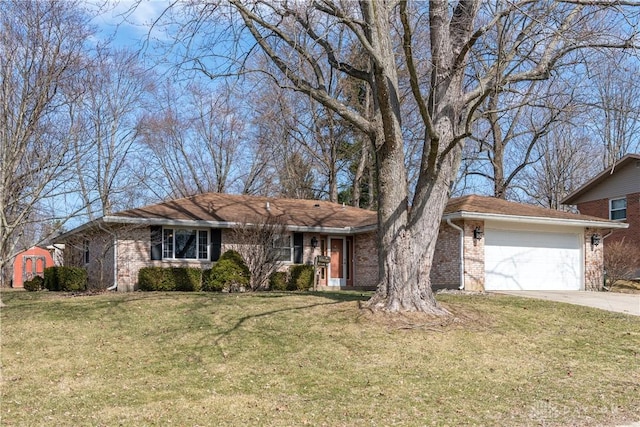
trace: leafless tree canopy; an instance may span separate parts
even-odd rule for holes
[[[283,263],[281,260],[281,249],[275,244],[277,240],[286,235],[286,227],[276,218],[270,218],[266,221],[258,224],[253,224],[247,223],[242,226],[234,228],[232,232],[233,249],[240,253],[245,261],[250,272],[250,286],[252,290],[263,290],[267,288],[269,284],[269,279],[272,274],[278,270]]]
[[[69,214],[49,211],[49,202],[70,193],[73,189],[70,175],[74,161],[72,143],[76,128],[74,117],[77,98],[82,94],[84,87],[80,77],[87,66],[82,47],[89,37],[88,17],[79,11],[74,2],[3,1],[0,15],[0,268],[10,261],[17,250],[25,249],[16,247],[20,236],[32,224],[57,218],[64,220]]]

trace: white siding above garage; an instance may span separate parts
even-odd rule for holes
[[[584,290],[584,260],[582,231],[578,232],[564,229],[554,232],[520,229],[509,230],[485,227],[485,290]]]

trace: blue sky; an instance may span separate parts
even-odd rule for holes
[[[113,37],[114,47],[140,48],[147,39],[163,39],[164,35],[159,29],[155,29],[150,33],[153,23],[172,2],[167,0],[90,0],[85,3],[89,10],[100,11],[99,15],[92,21],[99,31],[98,37],[104,40]]]

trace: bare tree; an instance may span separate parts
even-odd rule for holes
[[[69,176],[73,169],[74,151],[71,144],[77,128],[74,121],[76,102],[84,87],[81,77],[86,64],[85,45],[90,35],[88,17],[82,13],[77,3],[70,1],[3,1],[0,11],[0,267],[4,268],[14,256],[19,235],[27,227],[48,218],[61,226],[74,213],[74,209],[63,210],[73,204],[59,204],[74,189]],[[48,210],[55,200],[57,207],[54,213]]]
[[[160,89],[157,99],[158,109],[148,113],[141,128],[142,138],[152,159],[161,173],[154,178],[159,182],[164,183],[155,185],[164,188],[168,188],[171,195],[184,197],[196,193],[211,192],[225,192],[246,174],[234,168],[241,154],[245,154],[246,147],[247,131],[245,124],[248,120],[247,115],[231,86],[219,86],[213,93],[199,83],[193,83],[183,89],[167,82]]]
[[[562,199],[582,185],[588,177],[598,172],[593,161],[593,156],[591,148],[595,149],[591,140],[585,135],[581,135],[577,127],[566,124],[553,128],[540,142],[536,148],[539,161],[529,167],[524,173],[523,179],[525,192],[532,201],[542,206],[553,209],[560,210],[565,208],[561,203]]]
[[[623,240],[618,240],[607,244],[604,253],[604,263],[607,279],[607,284],[606,291],[614,287],[617,281],[622,280],[629,280],[635,278],[640,264],[640,246],[632,244]]]
[[[265,290],[268,286],[270,276],[279,269],[282,264],[281,249],[273,244],[280,238],[285,235],[285,226],[275,218],[268,218],[265,222],[258,224],[251,224],[247,223],[242,226],[234,228],[232,232],[233,249],[241,254],[250,272],[250,286],[252,290]]]
[[[208,43],[212,40],[203,30],[206,23],[225,14],[232,26],[242,20],[242,32],[226,28],[216,34],[238,35],[236,41],[243,44],[251,36],[260,50],[279,70],[283,85],[308,95],[335,112],[368,136],[376,152],[379,224],[379,287],[369,304],[372,309],[444,313],[433,298],[429,277],[440,220],[459,166],[463,141],[470,136],[475,111],[494,88],[527,81],[546,79],[562,62],[581,49],[594,48],[635,47],[636,29],[630,23],[638,21],[626,8],[636,2],[608,2],[594,0],[483,2],[475,0],[416,2],[342,2],[327,0],[306,3],[228,0],[230,6],[196,2],[191,9],[193,19],[183,26],[183,33],[195,33]],[[420,161],[414,192],[408,186],[399,86],[399,63],[403,67],[424,130],[420,142]],[[521,21],[520,30],[512,34],[499,53],[509,59],[509,72],[505,73],[504,61],[494,57],[480,70],[468,75],[470,54],[495,26],[517,18]],[[374,102],[374,116],[365,116],[327,91],[330,76],[321,64],[329,64],[329,72],[345,74],[363,82],[370,88]],[[349,54],[356,47],[366,53],[367,60],[363,67],[349,61]],[[415,43],[416,28],[429,27],[430,44]],[[213,76],[215,64],[198,57],[194,61]],[[418,64],[429,63],[428,75],[418,73]],[[247,64],[242,57],[231,64]],[[241,51],[255,54],[256,48]],[[346,38],[352,43],[335,43]]]
[[[616,52],[599,60],[598,72],[592,78],[593,85],[586,94],[587,99],[585,103],[588,113],[585,119],[590,125],[601,144],[602,160],[601,168],[604,169],[610,166],[617,160],[626,154],[640,150],[640,84],[637,77],[640,72],[636,58],[629,58],[626,53]]]
[[[485,178],[493,187],[493,197],[506,199],[510,190],[524,187],[519,185],[526,169],[540,160],[536,147],[548,133],[554,124],[564,119],[566,109],[574,102],[570,94],[564,95],[561,86],[550,82],[533,81],[511,87],[491,90],[485,101],[478,109],[479,116],[474,125],[475,130],[470,139],[473,153],[463,161],[470,164],[465,173]]]
[[[133,154],[138,150],[139,130],[139,122],[146,102],[146,98],[152,86],[149,78],[138,61],[136,54],[124,50],[116,51],[105,48],[98,48],[91,67],[86,72],[86,91],[79,100],[80,107],[76,110],[78,127],[75,140],[75,160],[80,192],[90,220],[100,216],[111,214],[115,210],[128,208],[136,198],[139,187],[139,177],[134,173]]]

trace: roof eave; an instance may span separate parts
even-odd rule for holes
[[[635,160],[640,160],[640,155],[631,153],[624,156],[614,164],[603,171],[561,200],[560,203],[564,205],[574,205],[579,198],[585,193],[589,191],[593,186],[601,182],[609,176],[614,174],[616,170],[625,165],[628,161]]]
[[[464,211],[459,211],[449,214],[445,214],[442,221],[460,219],[485,220],[491,220],[515,223],[524,223],[540,225],[559,225],[575,227],[584,227],[614,229],[624,229],[630,226],[626,223],[603,220],[604,221],[590,220],[542,217],[500,214],[472,212]]]
[[[73,235],[94,227],[99,227],[100,224],[105,222],[104,219],[106,217],[102,217],[95,220],[90,221],[83,224],[59,235],[51,239],[52,243],[56,243],[64,241],[67,238]]]

